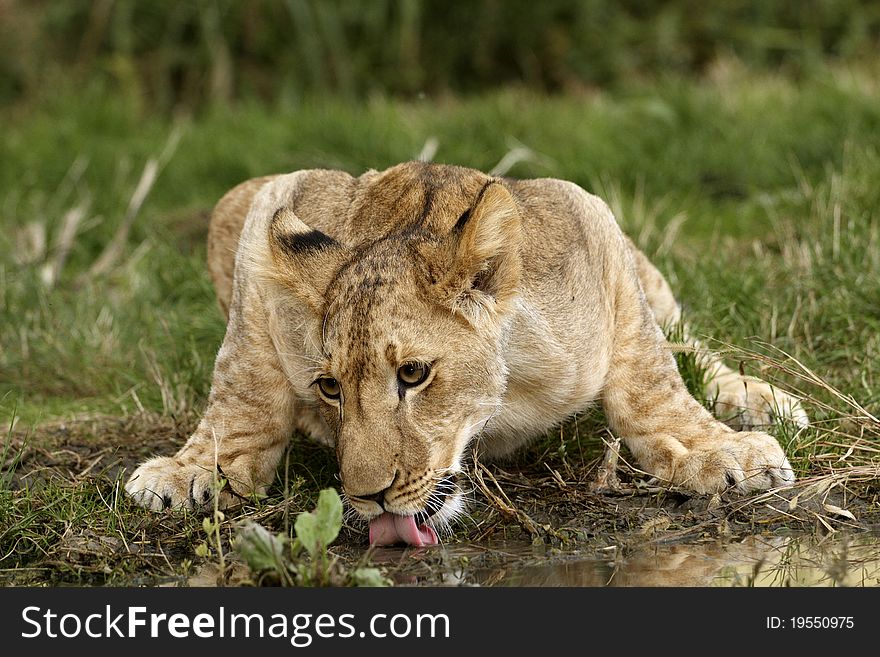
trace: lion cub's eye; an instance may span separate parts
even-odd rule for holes
[[[397,372],[398,379],[401,384],[408,387],[414,387],[424,382],[427,378],[430,372],[430,366],[422,363],[411,362],[401,365]]]
[[[322,394],[326,397],[334,400],[339,398],[341,393],[341,389],[337,380],[329,377],[318,378],[317,383]]]

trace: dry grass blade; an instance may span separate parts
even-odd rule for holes
[[[420,152],[417,157],[417,160],[424,162],[432,162],[439,148],[439,140],[435,137],[432,136],[427,138]]]
[[[159,173],[164,166],[171,158],[176,150],[182,136],[182,130],[180,126],[175,126],[159,156],[147,160],[138,183],[129,201],[126,212],[114,236],[84,276],[80,279],[80,283],[104,274],[114,266],[123,253],[130,231],[139,212],[155,183]]]
[[[838,506],[826,503],[822,506],[825,510],[832,514],[848,518],[854,521],[857,521],[855,515],[851,512]]]
[[[154,184],[158,173],[158,161],[152,158],[147,161],[138,184],[131,198],[125,215],[114,236],[88,271],[86,279],[94,278],[107,272],[119,259],[124,249],[129,233],[142,205]]]
[[[44,266],[41,271],[41,278],[45,286],[51,289],[57,284],[66,261],[74,243],[77,231],[90,206],[90,200],[86,200],[80,205],[69,210],[62,219],[62,226],[54,246],[54,257],[52,261]]]
[[[771,345],[765,345],[767,348],[775,350],[797,366],[798,370],[790,371],[790,373],[797,375],[815,385],[822,388],[849,406],[855,409],[864,418],[869,420],[880,428],[880,420],[869,412],[850,395],[842,393],[828,383],[795,357],[780,349]]]
[[[728,513],[734,514],[759,507],[766,508],[784,516],[801,521],[812,518],[829,531],[836,531],[830,524],[831,519],[825,513],[849,520],[857,524],[843,523],[854,529],[864,529],[851,511],[841,506],[827,501],[829,495],[834,489],[849,490],[856,484],[869,484],[877,481],[880,476],[880,465],[845,467],[832,473],[806,478],[785,489],[772,489],[744,499],[740,498],[727,502],[726,509]],[[783,501],[786,508],[782,509],[770,503],[774,501]],[[793,515],[796,511],[802,515]]]
[[[527,162],[536,163],[545,166],[552,164],[548,157],[538,154],[534,150],[515,140],[511,139],[509,142],[509,149],[501,159],[488,173],[493,176],[504,176],[516,165],[523,162]]]
[[[493,506],[505,516],[516,521],[533,537],[541,537],[541,532],[537,524],[526,514],[515,506],[504,491],[492,473],[481,463],[475,462],[474,474],[477,485]],[[498,493],[487,485],[485,478],[490,479]]]
[[[22,266],[42,261],[46,257],[47,247],[46,227],[44,223],[36,221],[28,223],[23,227],[16,231],[16,247],[13,256],[13,261],[17,264]]]

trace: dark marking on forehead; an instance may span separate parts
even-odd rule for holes
[[[423,207],[416,224],[423,224],[432,211],[434,202],[435,190],[435,186],[429,183],[426,187]]]
[[[424,224],[433,210],[434,206],[435,198],[438,188],[442,185],[442,181],[437,180],[435,167],[428,165],[424,165],[418,173],[418,184],[424,187],[424,196],[422,209],[414,225],[420,226]]]
[[[356,414],[363,415],[364,411],[361,390],[361,383],[375,373],[375,364],[370,361],[369,347],[373,342],[373,336],[371,312],[372,301],[371,296],[361,289],[348,299],[343,314],[348,316],[348,328],[345,347],[347,363],[342,374],[352,387],[352,398],[355,403]]]
[[[333,333],[334,344],[339,344],[345,353],[343,358],[345,370],[339,374],[354,388],[362,381],[378,374],[379,369],[384,369],[392,359],[383,345],[376,345],[376,339],[387,332],[387,325],[394,322],[400,300],[409,298],[409,287],[397,288],[398,284],[412,276],[412,264],[408,258],[410,240],[395,233],[361,247],[353,259],[341,268],[331,290],[335,303],[327,321],[335,326]],[[358,407],[359,395],[352,397],[353,406]]]
[[[374,275],[365,277],[360,286],[363,291],[373,291],[382,286],[387,284],[386,279],[381,274],[377,273]]]

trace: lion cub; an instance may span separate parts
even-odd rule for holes
[[[134,472],[125,488],[139,504],[155,510],[209,504],[218,472],[229,481],[220,503],[266,493],[290,436],[297,429],[336,448],[344,496],[369,525],[371,543],[436,544],[438,531],[462,510],[456,479],[467,447],[474,441],[485,458],[506,456],[600,398],[612,430],[625,442],[640,467],[664,481],[700,492],[759,490],[793,483],[793,471],[777,440],[759,431],[736,431],[715,418],[687,392],[660,326],[679,322],[679,309],[663,276],[621,231],[606,204],[572,183],[554,179],[502,180],[467,168],[412,162],[354,177],[340,171],[310,170],[247,181],[224,195],[213,212],[209,237],[209,268],[229,327],[217,357],[207,409],[194,434],[175,456],[149,459]],[[783,418],[805,425],[808,419],[797,400],[759,380],[742,377],[707,355],[709,397],[717,399],[716,412],[739,409],[730,423],[747,430]]]

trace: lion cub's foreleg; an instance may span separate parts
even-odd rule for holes
[[[665,481],[701,492],[716,492],[731,488],[744,492],[788,484],[794,481],[793,470],[775,438],[760,432],[736,432],[716,419],[689,394],[679,373],[664,336],[632,274],[628,272],[618,286],[615,319],[615,339],[612,357],[603,395],[603,403],[612,429],[627,444],[641,468]]]
[[[212,500],[216,482],[222,478],[228,483],[220,495],[220,504],[225,507],[244,497],[263,494],[273,478],[285,446],[293,430],[293,401],[292,392],[279,363],[276,350],[269,335],[263,307],[254,289],[247,304],[241,303],[234,297],[226,337],[216,359],[211,392],[205,413],[195,432],[175,456],[151,458],[134,471],[125,488],[140,505],[156,510],[171,507],[191,508],[204,505]]]

